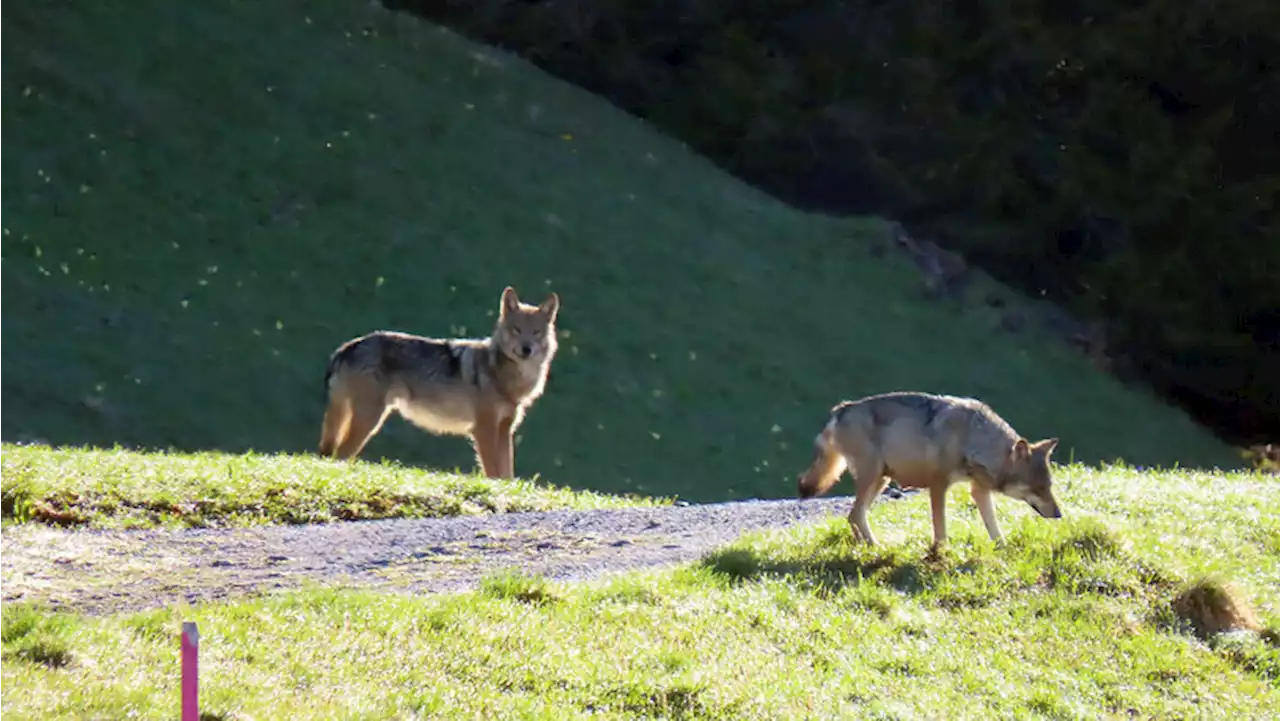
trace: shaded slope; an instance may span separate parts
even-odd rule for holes
[[[193,6],[141,1],[124,10],[69,6],[4,8],[7,71],[4,75],[4,438],[229,450],[309,450],[318,436],[324,359],[339,342],[376,327],[434,335],[486,333],[505,283],[534,298],[552,287],[563,295],[563,343],[548,391],[522,432],[516,470],[575,486],[709,499],[788,495],[825,410],[841,398],[900,388],[979,394],[1029,436],[1059,435],[1063,459],[1196,464],[1233,462],[1226,449],[1179,413],[1105,378],[1068,352],[1005,336],[983,313],[922,301],[909,264],[871,252],[886,232],[880,220],[837,221],[797,212],[745,186],[609,105],[509,57],[405,17],[339,2]],[[435,439],[393,420],[366,452],[442,467],[471,467],[471,451],[458,439]]]

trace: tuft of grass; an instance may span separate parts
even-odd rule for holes
[[[1211,637],[1210,646],[1217,652],[1229,660],[1235,665],[1280,686],[1280,650],[1275,641],[1274,629],[1258,634],[1231,632]]]
[[[202,707],[224,718],[433,717],[637,718],[1179,718],[1204,716],[1206,703],[1223,718],[1262,719],[1280,716],[1280,598],[1276,597],[1280,558],[1269,545],[1253,543],[1255,524],[1273,527],[1280,515],[1280,486],[1256,476],[1223,476],[1204,484],[1193,474],[1069,468],[1060,495],[1066,518],[1050,523],[1009,499],[996,499],[1009,544],[992,546],[972,505],[954,504],[953,544],[931,557],[927,497],[878,506],[874,514],[885,545],[875,549],[850,544],[844,517],[748,536],[699,563],[572,586],[514,573],[488,577],[473,593],[429,597],[328,589],[132,615],[89,618],[6,604],[2,692],[5,711],[24,718],[173,717],[177,697],[176,650],[180,620],[195,620],[201,629]],[[1186,579],[1227,578],[1255,608],[1264,632],[1218,634],[1205,641],[1172,613]],[[53,669],[16,653],[31,636],[57,639],[75,662]]]
[[[1244,460],[1177,410],[1098,372],[1075,352],[1033,330],[1009,334],[1000,316],[1034,305],[980,277],[958,299],[929,300],[911,260],[891,249],[885,221],[801,213],[742,183],[652,127],[508,54],[368,3],[333,0],[197,3],[134,0],[120,7],[103,3],[11,4],[5,11],[3,344],[3,439],[78,445],[297,453],[314,449],[323,408],[322,378],[327,355],[344,340],[380,327],[441,336],[488,333],[504,284],[533,300],[554,289],[562,296],[561,347],[547,391],[520,430],[516,471],[577,488],[711,500],[790,495],[822,413],[840,399],[900,388],[978,395],[1029,437],[1059,436],[1061,460],[1230,467]],[[438,469],[473,468],[474,456],[463,439],[432,437],[393,417],[365,453]],[[39,512],[52,522],[81,524],[83,516],[51,502]],[[379,514],[376,505],[351,509],[355,518]],[[1012,312],[987,305],[992,293]]]
[[[549,582],[540,576],[531,576],[514,570],[504,570],[488,575],[482,579],[479,588],[482,593],[493,598],[506,599],[537,605],[549,603],[557,599]]]
[[[71,665],[73,658],[68,642],[69,631],[73,624],[68,616],[45,613],[35,606],[13,603],[5,605],[3,617],[3,630],[0,635],[3,646],[3,660],[37,665],[52,670],[59,670]]]
[[[5,522],[34,522],[90,528],[172,526],[196,527],[403,518],[418,518],[568,508],[582,509],[661,505],[669,500],[618,496],[562,488],[534,480],[494,480],[472,475],[427,472],[393,463],[335,462],[310,455],[198,453],[143,453],[118,449],[58,448],[3,444],[0,459],[4,471],[0,483],[0,511]]]

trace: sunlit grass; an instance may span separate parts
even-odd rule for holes
[[[0,483],[5,523],[32,521],[73,527],[230,526],[269,523],[305,523],[386,518],[419,518],[495,512],[661,505],[662,499],[615,496],[563,488],[532,479],[494,480],[471,474],[430,472],[390,463],[348,463],[325,460],[313,455],[198,453],[141,453],[122,450],[64,449],[6,444],[2,446],[3,477]]]
[[[1275,718],[1280,710],[1280,549],[1266,541],[1280,524],[1280,484],[1259,474],[1225,476],[1072,468],[1063,473],[1064,520],[1050,523],[1004,498],[997,503],[1010,543],[1001,550],[987,541],[976,513],[957,489],[953,544],[936,558],[929,557],[927,498],[877,504],[871,514],[886,544],[873,549],[851,545],[844,518],[750,536],[688,567],[577,585],[557,584],[512,570],[485,579],[476,592],[454,596],[415,597],[317,589],[241,602],[100,618],[50,614],[29,606],[5,606],[3,685],[5,714],[45,718],[109,717],[170,718],[176,714],[179,622],[194,619],[201,629],[202,709],[221,718],[450,717],[919,718]],[[1264,631],[1202,639],[1170,606],[1178,592],[1204,573],[1229,579],[1258,614]]]

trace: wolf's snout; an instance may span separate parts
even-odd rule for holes
[[[525,343],[520,347],[520,351],[522,358],[528,358],[532,353],[532,347],[529,343]]]
[[[797,481],[797,494],[800,499],[807,499],[813,497],[815,494],[815,490],[808,484],[806,484],[806,478],[802,475]]]
[[[1036,504],[1035,509],[1042,517],[1050,519],[1057,519],[1062,517],[1062,514],[1055,502],[1050,504]]]

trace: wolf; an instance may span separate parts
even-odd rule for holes
[[[543,394],[557,347],[555,323],[560,306],[559,296],[553,292],[538,306],[523,303],[510,285],[502,292],[498,318],[490,338],[428,338],[395,331],[376,331],[347,341],[332,353],[325,374],[327,402],[319,445],[319,454],[345,460],[357,456],[393,410],[418,427],[438,435],[466,436],[472,440],[483,474],[491,478],[514,478],[513,436],[533,403]]]
[[[904,391],[879,394],[839,403],[830,410],[825,426],[816,438],[812,463],[798,478],[798,497],[808,498],[826,493],[848,467],[855,477],[855,500],[848,518],[854,537],[874,546],[876,539],[867,523],[867,511],[892,478],[902,487],[928,489],[931,501],[934,549],[946,541],[945,500],[951,483],[968,478],[972,497],[993,542],[1004,543],[994,510],[993,492],[1025,501],[1042,517],[1056,519],[1062,515],[1051,488],[1050,455],[1059,442],[1056,437],[1029,443],[986,404],[973,398]]]

